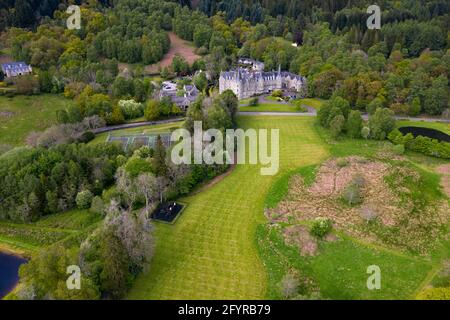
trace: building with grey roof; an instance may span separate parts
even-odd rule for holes
[[[239,67],[236,69],[231,71],[221,72],[219,80],[219,88],[220,94],[226,90],[232,90],[239,99],[243,99],[280,89],[283,90],[300,92],[306,84],[306,80],[304,77],[285,71],[281,71],[280,67],[278,71],[264,72],[264,64],[261,62],[246,58],[242,58],[237,62],[249,66],[249,68],[243,68]]]
[[[176,83],[169,81],[164,81],[162,85],[160,93],[160,98],[169,97],[173,103],[179,107],[185,112],[189,106],[197,99],[199,92],[195,85],[184,85],[182,90],[178,90]]]
[[[7,78],[11,77],[15,77],[23,75],[30,74],[32,71],[32,67],[24,62],[10,62],[12,63],[7,63],[1,64],[1,68],[3,73]]]

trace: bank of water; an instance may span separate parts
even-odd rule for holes
[[[18,272],[20,265],[26,262],[26,260],[18,256],[2,252],[0,252],[0,299],[7,295],[16,285],[19,279]]]

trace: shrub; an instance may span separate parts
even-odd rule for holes
[[[101,197],[99,196],[95,196],[92,200],[91,206],[90,208],[90,212],[96,214],[103,214],[104,207],[104,203]]]
[[[316,218],[314,222],[310,231],[312,235],[318,237],[318,238],[322,238],[330,232],[332,228],[332,222],[330,219],[319,217],[320,218]]]
[[[250,98],[249,105],[250,106],[258,106],[259,104],[259,99],[257,98],[252,98],[251,100]]]
[[[18,94],[28,95],[35,94],[39,92],[39,83],[37,79],[34,76],[30,75],[24,75],[16,78],[15,77],[15,82]]]
[[[67,99],[68,98],[72,99],[81,94],[86,86],[87,85],[81,82],[71,82],[67,84],[66,84],[64,88],[64,95]]]
[[[349,114],[346,125],[347,135],[353,138],[358,138],[361,136],[362,120],[361,114],[360,112],[356,110],[352,110]]]
[[[133,152],[133,156],[135,156],[141,158],[149,158],[153,157],[154,151],[153,149],[148,146],[143,146]]]
[[[362,202],[360,194],[360,188],[356,183],[352,182],[345,189],[342,195],[343,200],[347,203],[352,206],[358,204]]]
[[[394,113],[390,110],[385,108],[379,108],[369,119],[369,125],[371,137],[377,140],[384,140],[390,132],[394,129],[395,125]]]
[[[308,110],[307,106],[304,105],[301,100],[297,99],[292,102],[295,106],[295,107],[298,112],[308,112]]]
[[[420,99],[417,97],[413,99],[409,108],[408,115],[411,116],[415,116],[419,115],[421,111],[421,108]]]
[[[295,276],[290,273],[289,273],[284,276],[279,285],[282,297],[285,299],[289,299],[297,296],[299,289],[300,282],[299,281]]]
[[[76,203],[78,208],[81,209],[86,209],[90,208],[93,197],[93,195],[90,190],[85,190],[80,192],[79,192],[76,197]]]
[[[408,114],[410,109],[407,105],[399,103],[394,103],[390,106],[390,110],[391,110],[397,115],[404,115]]]
[[[444,119],[450,119],[450,108],[446,108],[448,109],[444,110],[441,117]]]
[[[276,97],[281,98],[283,97],[283,93],[282,90],[274,90],[271,94],[272,97]]]
[[[361,135],[364,139],[368,139],[370,135],[370,128],[366,126],[364,126],[361,130]]]
[[[147,172],[152,172],[153,170],[151,163],[147,160],[141,158],[133,157],[129,159],[124,168],[129,173],[132,178],[137,177],[140,173]]]
[[[121,100],[117,103],[122,112],[126,120],[142,117],[144,113],[144,109],[142,104],[137,102],[133,100]]]
[[[117,167],[121,167],[123,165],[127,162],[127,158],[123,155],[119,155],[116,157],[116,161]]]
[[[121,124],[125,122],[125,118],[120,107],[116,106],[115,106],[112,108],[112,112],[107,114],[106,121],[109,125],[112,125]]]
[[[355,174],[352,179],[352,183],[359,187],[359,188],[364,187],[364,186],[366,183],[364,176],[360,174]]]
[[[340,115],[336,115],[330,123],[330,131],[333,138],[337,138],[343,130],[345,122],[345,120],[344,116]]]
[[[160,115],[160,111],[159,102],[155,100],[150,100],[147,105],[146,109],[145,110],[145,118],[149,121],[151,121],[159,119]]]
[[[396,145],[394,145],[392,149],[392,150],[396,155],[400,155],[404,154],[405,150],[405,149],[404,145],[400,144]]]
[[[377,97],[377,98],[374,99],[367,105],[366,110],[370,115],[374,114],[377,109],[383,107],[383,104],[381,99]]]
[[[362,207],[361,210],[360,214],[363,219],[367,222],[370,222],[375,220],[378,216],[378,214],[373,208],[365,206],[366,207]]]
[[[337,161],[337,166],[340,168],[346,167],[349,163],[349,161],[345,158],[339,158]]]
[[[87,131],[85,132],[76,140],[80,143],[87,143],[95,139],[95,134],[91,131]]]
[[[430,156],[446,159],[450,159],[450,143],[445,142],[441,142],[427,137],[419,136],[415,138],[411,134],[403,135],[397,128],[389,133],[388,138],[390,141],[397,145],[403,145],[405,149],[421,153]]]

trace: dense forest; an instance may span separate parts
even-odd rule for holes
[[[78,100],[79,109],[74,121],[79,121],[80,117],[98,114],[109,123],[121,122],[123,118],[114,107],[115,102],[97,94],[108,95],[114,99],[131,98],[143,101],[155,94],[151,84],[142,79],[138,67],[131,76],[118,73],[117,63],[134,63],[143,66],[158,62],[171,46],[166,32],[172,30],[182,39],[193,41],[202,58],[190,67],[179,57],[182,69],[172,65],[172,70],[161,70],[164,76],[175,70],[192,71],[202,69],[207,71],[210,84],[216,85],[220,71],[228,69],[239,56],[248,56],[265,62],[267,71],[282,68],[307,77],[309,86],[308,95],[328,99],[336,93],[348,100],[352,108],[364,111],[375,110],[374,106],[391,108],[396,114],[416,115],[422,113],[440,116],[448,107],[448,83],[449,69],[448,36],[450,6],[445,0],[417,1],[382,2],[382,30],[367,30],[366,25],[368,1],[219,1],[205,0],[192,2],[141,0],[123,0],[112,3],[90,2],[82,7],[82,30],[65,30],[66,14],[62,3],[53,13],[53,19],[41,18],[41,23],[30,30],[10,27],[2,36],[4,47],[9,47],[14,58],[31,63],[40,75],[40,92],[65,92],[67,96]],[[104,106],[87,112],[83,96],[94,96]],[[298,43],[299,47],[292,47],[292,42]]]
[[[201,92],[198,99],[186,111],[185,129],[192,130],[194,121],[203,121],[205,128],[234,128],[238,102],[231,90],[217,95],[219,73],[236,65],[238,57],[250,57],[264,62],[267,70],[281,68],[306,77],[308,86],[307,96],[326,100],[318,114],[318,122],[336,137],[342,133],[354,138],[389,139],[412,150],[435,156],[448,157],[450,151],[446,144],[403,136],[393,130],[395,126],[394,114],[416,116],[420,114],[448,117],[450,62],[449,38],[450,4],[444,0],[422,0],[381,1],[382,25],[381,30],[368,30],[366,26],[368,0],[279,0],[222,0],[172,1],[150,0],[82,1],[43,1],[1,0],[0,5],[0,53],[33,65],[34,75],[19,77],[6,85],[15,87],[18,94],[63,94],[74,101],[73,106],[57,111],[57,124],[40,133],[33,132],[27,139],[28,147],[17,148],[0,155],[0,218],[20,222],[35,221],[44,216],[73,209],[91,210],[103,218],[97,229],[75,243],[56,245],[37,255],[21,271],[22,286],[17,295],[22,298],[90,299],[123,297],[135,277],[147,266],[153,252],[148,212],[161,201],[187,194],[196,185],[225,171],[226,165],[171,166],[168,160],[160,137],[154,149],[137,145],[126,152],[115,145],[85,144],[94,138],[91,129],[142,117],[155,120],[180,114],[181,110],[168,99],[159,99],[157,81],[151,80],[145,68],[159,62],[171,47],[169,32],[193,43],[200,58],[191,65],[181,56],[176,56],[170,66],[158,70],[162,79],[172,79],[179,75],[191,75],[192,79],[178,79],[178,87],[194,82]],[[65,272],[58,268],[59,262],[81,264],[88,277],[77,297],[64,289]],[[81,4],[82,29],[68,30],[66,25],[68,2]],[[365,126],[361,113],[369,113],[370,119]]]

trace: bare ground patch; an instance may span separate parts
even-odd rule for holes
[[[151,65],[145,67],[145,72],[151,74],[158,73],[160,68],[169,67],[172,63],[173,59],[177,54],[183,57],[188,63],[192,65],[192,64],[201,57],[195,54],[194,47],[188,42],[180,38],[173,32],[169,32],[168,34],[171,42],[171,46],[169,50],[165,55],[162,60],[158,63]]]
[[[436,172],[442,175],[441,182],[443,189],[447,196],[448,197],[450,198],[450,164],[446,164],[446,165],[439,166],[436,170]]]
[[[419,182],[420,174],[410,168],[358,157],[349,157],[344,160],[336,159],[327,161],[318,169],[315,182],[309,187],[305,186],[302,176],[296,175],[291,179],[288,193],[275,209],[266,210],[266,215],[273,225],[282,222],[291,224],[300,221],[308,221],[321,217],[332,219],[334,228],[366,241],[385,244],[400,249],[410,250],[425,254],[442,234],[442,227],[447,224],[449,216],[449,210],[447,202],[443,201],[418,208],[413,199],[408,197],[411,190],[405,187],[404,181]],[[364,181],[360,189],[361,195],[361,202],[357,205],[349,206],[342,199],[342,195],[347,186],[354,181],[355,177]],[[297,240],[292,239],[295,234],[293,230],[284,231],[285,241],[298,244],[301,249],[309,240],[303,233],[297,230]],[[390,186],[386,181],[386,177],[395,173],[396,179]]]

